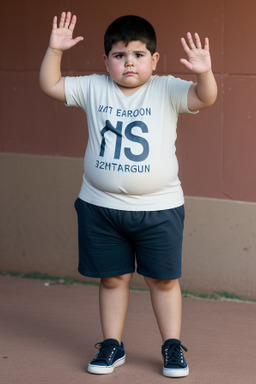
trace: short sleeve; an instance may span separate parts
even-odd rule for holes
[[[90,76],[71,77],[67,76],[65,79],[65,90],[66,106],[68,106],[81,107],[85,109],[87,101],[87,98],[88,88],[90,80]]]
[[[177,114],[182,113],[190,113],[194,114],[199,112],[197,111],[190,111],[188,107],[188,93],[190,88],[193,83],[192,81],[188,81],[170,76],[168,80],[168,87],[170,98],[171,103],[173,108],[176,110]]]

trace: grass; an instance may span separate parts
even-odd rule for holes
[[[65,277],[53,276],[46,273],[34,272],[28,272],[26,273],[9,271],[9,272],[0,272],[0,276],[9,276],[23,278],[32,279],[36,279],[46,281],[49,285],[58,284],[69,285],[76,284],[93,285],[98,286],[99,284],[98,282],[94,282],[86,281],[67,276]],[[183,297],[189,297],[205,299],[219,300],[223,299],[230,300],[243,301],[247,301],[247,299],[235,294],[229,292],[223,291],[219,292],[215,292],[211,294],[202,294],[191,292],[186,290],[182,290]],[[146,288],[131,287],[131,290],[138,291],[149,291],[149,289],[145,287]]]
[[[16,272],[10,271],[12,272],[0,272],[0,276],[8,276],[24,278],[31,279],[36,279],[40,280],[47,281],[53,284],[60,284],[67,285],[76,284],[97,285],[99,284],[96,282],[92,282],[84,281],[71,277],[67,276],[65,277],[53,276],[46,273],[34,272],[30,272],[24,273],[20,272]]]
[[[249,299],[246,299],[238,295],[224,291],[220,292],[215,292],[211,294],[199,294],[191,292],[184,290],[182,290],[182,293],[183,297],[196,297],[204,299],[220,300],[222,299],[231,300],[246,301]]]

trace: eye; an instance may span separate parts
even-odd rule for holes
[[[121,59],[125,56],[122,54],[117,54],[115,57],[115,58],[120,59]]]
[[[136,53],[135,57],[136,55],[136,58],[140,58],[143,57],[143,54],[139,53]]]

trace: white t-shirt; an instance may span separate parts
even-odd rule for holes
[[[84,170],[83,181],[79,196],[82,200],[95,205],[116,209],[135,211],[152,211],[178,207],[184,203],[183,193],[178,176],[178,165],[175,148],[177,121],[180,112],[189,112],[187,104],[187,96],[191,83],[171,76],[152,76],[149,81],[131,96],[125,96],[109,76],[101,75],[93,75],[77,77],[65,77],[65,93],[67,105],[81,107],[86,112],[89,131],[89,138],[84,160]]]

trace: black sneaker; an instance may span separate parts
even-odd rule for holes
[[[121,365],[125,363],[125,352],[123,342],[120,346],[118,341],[114,339],[107,339],[102,342],[95,345],[95,347],[99,349],[94,359],[89,363],[88,368],[88,372],[95,374],[108,374],[114,371],[114,368]]]
[[[169,377],[181,377],[188,376],[189,372],[189,368],[187,364],[183,354],[183,350],[187,351],[187,348],[181,344],[180,340],[174,339],[167,339],[162,347],[162,355],[164,363],[163,368],[163,375]]]

